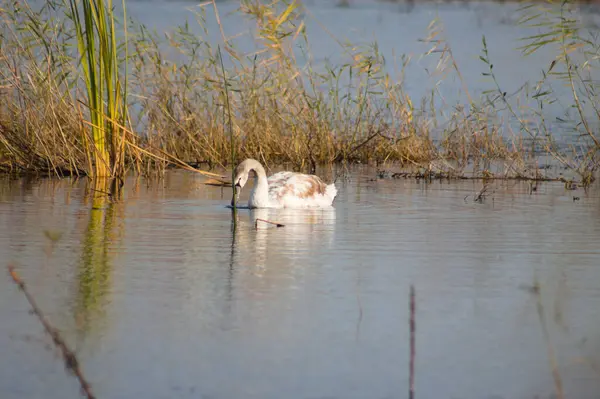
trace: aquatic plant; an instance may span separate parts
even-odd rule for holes
[[[569,151],[560,151],[553,139],[548,122],[542,117],[538,134],[545,136],[547,151],[563,164],[574,170],[581,176],[583,184],[587,185],[593,181],[595,172],[600,166],[598,156],[600,149],[600,141],[596,132],[600,122],[600,102],[597,97],[599,85],[593,74],[598,68],[600,42],[596,33],[585,26],[581,19],[581,5],[571,0],[548,1],[535,5],[525,5],[520,9],[522,16],[519,23],[535,30],[531,36],[523,38],[522,52],[526,55],[533,54],[541,48],[551,46],[556,55],[550,64],[542,69],[540,80],[536,82],[534,98],[538,101],[538,113],[541,117],[545,104],[551,104],[559,100],[555,88],[555,82],[567,87],[572,99],[564,117],[556,118],[562,130],[570,133]]]
[[[72,20],[76,33],[79,55],[83,69],[91,122],[92,141],[84,140],[86,153],[94,167],[92,174],[96,177],[122,176],[124,172],[124,160],[123,156],[124,134],[119,126],[123,126],[127,111],[127,86],[126,75],[123,82],[119,75],[119,67],[128,63],[119,59],[118,42],[112,0],[82,0],[82,10],[80,10],[79,0],[68,0],[71,12],[66,14]],[[124,47],[127,48],[127,34],[125,29],[125,38]],[[126,18],[126,8],[123,0],[123,10]]]
[[[166,167],[228,167],[245,158],[254,158],[269,166],[288,162],[293,169],[313,171],[318,164],[362,162],[375,164],[394,163],[426,170],[428,174],[455,177],[466,175],[529,178],[546,177],[535,158],[541,149],[581,175],[583,181],[591,182],[598,165],[594,129],[584,111],[573,117],[573,126],[590,140],[577,140],[577,157],[558,145],[540,111],[534,115],[538,123],[533,124],[511,106],[511,97],[504,95],[500,83],[478,99],[468,90],[439,20],[433,21],[424,40],[432,45],[428,57],[440,57],[435,71],[441,84],[451,73],[459,78],[468,101],[440,120],[438,84],[426,98],[415,100],[406,93],[402,77],[411,57],[402,56],[399,78],[393,78],[376,43],[366,44],[345,43],[332,36],[342,49],[343,61],[338,65],[315,66],[304,22],[314,16],[298,1],[279,0],[265,4],[258,1],[242,0],[237,12],[253,25],[252,38],[257,50],[249,54],[237,48],[237,37],[227,35],[214,0],[194,8],[191,14],[202,31],[198,35],[187,21],[164,35],[166,40],[131,19],[119,18],[110,1],[53,0],[35,11],[26,3],[1,0],[3,26],[0,33],[0,92],[6,100],[0,107],[0,169],[7,171],[34,171],[58,174],[121,175],[130,169],[145,175],[162,172]],[[562,65],[570,65],[560,77],[573,83],[574,109],[582,111],[597,89],[582,72],[595,63],[593,39],[575,45],[577,20],[554,28],[553,41],[565,43],[555,64],[544,72],[548,78]],[[206,21],[210,12],[219,25],[220,45],[208,39]],[[534,96],[542,108],[549,100],[548,79],[542,79]],[[536,9],[547,17],[570,2],[540,10],[544,3],[522,9],[523,13]],[[572,48],[588,58],[585,67],[575,69]],[[489,79],[495,78],[490,55],[483,52]],[[545,45],[543,37],[531,37],[529,50]],[[500,115],[513,108],[510,122]],[[222,67],[219,46],[228,57]],[[512,133],[514,119],[521,128]],[[87,103],[82,102],[82,92],[87,93]]]

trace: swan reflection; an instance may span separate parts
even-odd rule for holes
[[[303,258],[316,256],[318,252],[329,249],[332,245],[335,228],[336,212],[334,208],[324,209],[295,209],[287,208],[281,209],[263,208],[255,209],[238,209],[238,224],[235,235],[240,262],[244,258],[258,268],[265,268],[267,264],[272,265],[283,263],[289,264]],[[284,227],[278,227],[265,221],[282,224]]]

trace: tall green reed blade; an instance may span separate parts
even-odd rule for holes
[[[70,0],[70,5],[77,38],[79,52],[81,57],[89,103],[93,146],[94,169],[93,175],[97,177],[121,176],[124,172],[124,158],[122,152],[123,148],[119,143],[118,127],[114,122],[121,122],[123,116],[126,112],[126,102],[122,93],[125,90],[120,81],[118,68],[119,64],[117,38],[112,0],[80,0],[82,5],[81,13],[77,0]],[[125,1],[123,5],[125,10]]]
[[[80,54],[88,96],[91,123],[92,137],[94,149],[92,157],[95,161],[95,171],[87,171],[96,175],[102,174],[100,169],[108,160],[108,155],[104,145],[105,141],[104,138],[103,119],[98,117],[99,109],[99,94],[101,89],[97,87],[99,80],[97,77],[96,60],[95,41],[92,27],[93,23],[89,6],[89,2],[84,1],[83,6],[83,12],[84,22],[81,21],[81,15],[77,0],[70,0],[71,14],[76,32],[78,48]]]

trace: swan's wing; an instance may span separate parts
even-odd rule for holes
[[[279,201],[284,201],[286,197],[300,199],[307,199],[316,197],[325,194],[327,185],[317,176],[290,172],[280,172],[273,175],[268,178],[269,186],[269,194],[272,200]]]

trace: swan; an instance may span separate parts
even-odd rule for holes
[[[255,159],[246,159],[236,167],[234,182],[236,189],[236,203],[242,189],[248,180],[250,172],[254,170],[254,185],[248,201],[248,208],[330,208],[337,194],[337,190],[334,183],[327,185],[317,176],[287,171],[276,173],[267,178],[264,167]],[[232,197],[232,207],[234,201]]]

